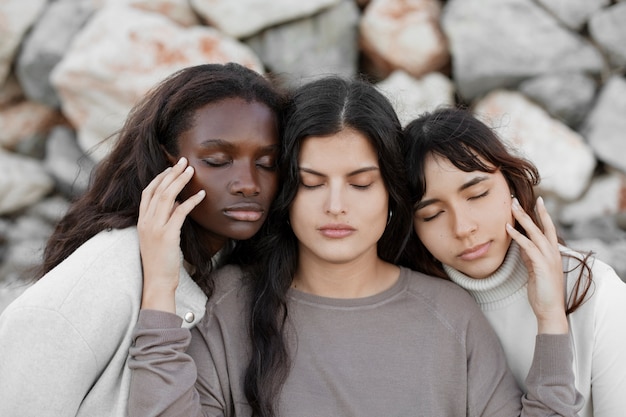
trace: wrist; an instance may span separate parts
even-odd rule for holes
[[[541,317],[537,317],[538,334],[565,334],[569,333],[569,324],[565,315],[563,311],[561,313],[553,316]]]
[[[144,285],[142,296],[142,301],[141,308],[144,309],[159,310],[176,314],[175,292],[177,287],[172,288],[169,284],[165,286],[161,285]]]

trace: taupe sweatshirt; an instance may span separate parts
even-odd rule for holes
[[[399,279],[393,287],[377,295],[358,299],[332,299],[289,290],[289,349],[293,363],[282,391],[275,402],[279,415],[287,417],[338,416],[378,417],[383,416],[528,416],[575,415],[583,401],[574,388],[571,350],[568,335],[538,336],[535,359],[527,380],[528,393],[523,396],[506,364],[504,355],[496,336],[473,299],[463,290],[450,282],[401,268]],[[247,331],[248,292],[236,267],[226,267],[216,274],[216,291],[208,303],[206,315],[194,330],[180,329],[180,317],[168,313],[145,310],[141,312],[129,363],[132,372],[130,416],[170,415],[175,416],[251,416],[243,388],[243,377],[249,359],[250,343]]]

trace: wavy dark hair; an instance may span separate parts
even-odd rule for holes
[[[469,109],[450,107],[445,107],[422,115],[408,124],[404,130],[405,162],[413,206],[422,200],[426,190],[424,167],[427,156],[436,155],[447,159],[459,169],[465,172],[479,171],[492,173],[498,170],[502,173],[512,193],[519,201],[524,210],[541,229],[541,223],[535,210],[536,201],[535,188],[539,183],[540,175],[534,164],[510,151],[494,130],[475,117]],[[441,263],[432,256],[413,230],[401,258],[400,264],[419,271],[443,278],[448,278]],[[592,253],[586,253],[580,260],[581,271],[569,300],[566,313],[570,314],[583,303],[591,285],[591,271],[587,261]],[[523,234],[527,235],[521,225],[515,224],[516,229]],[[559,243],[564,244],[563,238],[559,237]],[[583,281],[585,274],[589,279]]]
[[[166,156],[166,152],[173,156],[179,156],[179,137],[193,126],[196,111],[206,105],[230,98],[239,98],[264,104],[275,113],[280,127],[286,96],[268,79],[256,72],[236,63],[222,64],[205,64],[185,68],[172,74],[147,93],[144,97],[130,112],[111,151],[94,169],[88,190],[73,203],[50,237],[44,251],[44,258],[37,277],[42,276],[56,266],[90,238],[104,230],[125,228],[137,224],[141,193],[153,178],[171,165]],[[199,227],[189,216],[183,225],[181,235],[181,246],[185,259],[197,268],[193,278],[209,296],[212,291],[212,283],[209,278],[212,254],[209,249],[199,244]]]
[[[282,185],[265,225],[265,232],[259,241],[258,253],[263,254],[261,265],[252,282],[252,298],[249,329],[252,343],[252,355],[245,377],[245,393],[256,417],[274,416],[274,402],[288,373],[290,361],[284,333],[287,310],[286,296],[298,264],[298,242],[288,222],[290,208],[300,185],[298,159],[302,143],[308,137],[332,135],[348,128],[358,131],[368,139],[376,151],[382,177],[389,195],[389,206],[393,214],[377,246],[378,257],[389,262],[396,262],[405,244],[411,229],[412,210],[408,202],[408,188],[403,163],[401,137],[401,126],[390,102],[370,83],[360,80],[349,80],[335,76],[330,76],[303,85],[294,92],[286,111],[284,134],[279,165]]]

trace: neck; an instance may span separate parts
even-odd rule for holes
[[[347,299],[368,297],[384,291],[392,286],[397,280],[399,276],[399,268],[382,260],[376,256],[368,256],[342,263],[332,263],[300,255],[298,263],[298,267],[292,283],[292,288],[311,294],[326,297]]]
[[[480,279],[476,279],[468,276],[444,264],[444,269],[452,281],[459,285],[470,292],[479,304],[483,305],[488,304],[494,304],[499,305],[526,294],[525,286],[528,278],[528,272],[521,257],[519,245],[513,241],[501,266],[490,276]]]

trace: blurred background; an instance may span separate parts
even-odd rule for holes
[[[594,0],[101,0],[0,0],[0,310],[26,288],[30,269],[39,263],[44,243],[72,200],[86,189],[92,168],[106,155],[129,110],[145,92],[168,75],[182,67],[210,62],[238,62],[263,73],[273,73],[291,87],[329,73],[363,77],[377,84],[391,100],[404,124],[421,113],[445,105],[467,105],[498,132],[505,142],[537,165],[543,179],[537,191],[543,196],[563,238],[575,249],[592,250],[626,280],[626,1]]]

